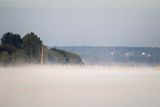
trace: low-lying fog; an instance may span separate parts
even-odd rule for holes
[[[135,67],[128,67],[120,66],[122,67],[114,66],[79,66],[45,65],[41,66],[37,65],[29,65],[31,66],[7,67],[0,67],[0,107],[160,107],[160,68]]]

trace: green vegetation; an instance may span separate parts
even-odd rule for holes
[[[10,32],[6,33],[5,33],[1,39],[1,44],[4,45],[8,44],[9,45],[13,46],[17,48],[20,48],[22,41],[22,40],[19,34],[14,34]]]
[[[31,32],[31,33],[26,34],[22,39],[22,47],[25,52],[27,56],[27,59],[30,59],[27,61],[34,62],[39,62],[40,61],[41,53],[42,42],[38,36]]]
[[[10,32],[8,32],[3,35],[1,39],[0,52],[0,64],[10,64],[29,63],[39,63],[43,64],[44,63],[51,63],[72,64],[82,64],[82,61],[79,55],[69,52],[62,50],[61,50],[54,48],[48,49],[47,46],[45,46],[39,37],[32,32],[27,34],[22,38],[21,37],[19,34],[14,34]]]
[[[65,63],[75,64],[79,64],[81,62],[82,64],[81,58],[79,57],[80,56],[74,53],[69,52],[62,50],[54,48],[52,48],[49,50],[48,57],[48,61],[51,62],[57,62],[67,64]]]

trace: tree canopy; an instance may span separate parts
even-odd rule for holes
[[[29,58],[31,59],[36,58],[34,59],[40,60],[41,51],[42,43],[42,42],[39,37],[32,32],[27,34],[22,38],[22,46]]]
[[[1,39],[1,44],[3,45],[7,45],[5,44],[11,45],[17,48],[20,48],[22,41],[21,36],[18,34],[14,34],[10,32],[6,32],[8,33],[5,33]]]
[[[39,37],[32,32],[27,34],[22,38],[21,37],[19,34],[14,34],[10,32],[8,32],[4,34],[1,39],[0,52],[0,63],[5,62],[5,63],[8,62],[13,62],[13,61],[15,62],[20,59],[24,61],[25,62],[39,62],[40,60],[41,54],[41,50],[42,42]]]
[[[25,35],[24,35],[23,39],[19,34],[14,34],[10,32],[8,32],[4,34],[1,39],[0,50],[0,64],[10,64],[25,63],[59,63],[63,64],[72,63],[81,63],[81,60],[79,56],[75,54],[57,49],[48,49],[47,46],[44,45],[41,40],[37,35],[32,32]]]

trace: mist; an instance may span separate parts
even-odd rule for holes
[[[160,92],[159,94],[160,86],[159,84],[160,80],[160,67],[138,67],[116,66],[91,66],[87,65],[83,66],[72,65],[24,65],[15,67],[17,66],[0,67],[0,106],[3,107],[54,107],[52,106],[59,107],[104,107],[108,106],[113,107],[158,107],[160,104],[159,100],[160,98]]]
[[[160,1],[156,0],[0,0],[0,63],[0,107],[160,107],[160,24]]]

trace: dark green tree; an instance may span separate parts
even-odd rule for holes
[[[15,64],[18,63],[26,63],[26,55],[25,57],[26,54],[24,50],[22,49],[20,49],[18,50],[11,55],[10,54],[11,61],[14,65],[15,62]]]
[[[10,57],[8,53],[9,52],[2,51],[4,52],[0,52],[0,63],[5,64],[9,63],[10,59]]]
[[[42,42],[39,37],[32,32],[27,34],[23,37],[22,42],[23,49],[25,50],[25,51],[29,59],[29,60],[33,62],[33,61],[37,61],[40,62],[41,52]]]
[[[21,36],[18,34],[14,34],[10,32],[8,32],[4,34],[1,39],[1,44],[4,45],[8,45],[6,44],[13,46],[17,48],[20,48],[22,41]]]
[[[0,45],[0,52],[4,52],[3,51],[8,53],[9,54],[15,53],[14,52],[18,49],[13,46],[8,44],[2,44],[4,45]]]

